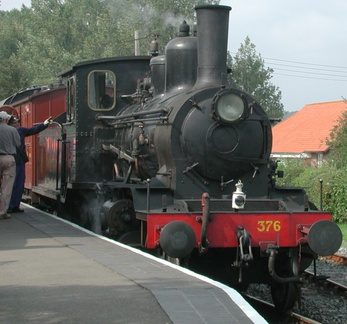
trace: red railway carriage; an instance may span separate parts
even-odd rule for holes
[[[66,91],[64,85],[52,85],[50,86],[37,86],[22,90],[16,93],[2,102],[1,110],[4,110],[20,119],[20,126],[29,128],[38,123],[41,123],[51,115],[53,119],[65,113]],[[26,171],[25,189],[29,192],[33,186],[37,185],[37,168],[44,162],[38,158],[40,154],[38,151],[38,135],[25,137],[25,142],[26,150],[29,160],[25,165]]]

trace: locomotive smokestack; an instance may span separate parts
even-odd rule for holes
[[[227,59],[227,44],[228,38],[229,12],[232,8],[228,6],[204,5],[196,6],[197,18],[197,35],[198,57],[198,63],[197,80],[194,86],[194,89],[203,86],[217,86],[226,85],[227,81],[227,67],[226,63]]]

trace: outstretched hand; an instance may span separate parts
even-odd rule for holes
[[[52,117],[51,116],[44,121],[44,125],[46,126],[52,123],[53,121],[52,122]]]

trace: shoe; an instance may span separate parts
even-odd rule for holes
[[[11,217],[12,216],[6,213],[2,215],[0,215],[0,219],[10,219]]]
[[[18,208],[20,207],[14,207],[16,208],[12,208],[12,213],[23,213],[24,211],[25,210]]]
[[[15,207],[17,208],[9,208],[7,211],[7,213],[20,213],[24,212],[24,210],[19,208],[20,207]]]

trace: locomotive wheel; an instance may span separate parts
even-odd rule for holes
[[[292,309],[297,301],[299,300],[300,289],[298,284],[296,283],[286,283],[284,284],[276,284],[272,286],[271,287],[271,293],[273,302],[277,311],[281,313],[283,313]]]
[[[139,230],[140,222],[136,219],[135,214],[133,207],[132,201],[124,199],[122,200],[110,201],[104,204],[103,209],[106,214],[107,214],[109,233],[111,237],[119,241],[122,241],[127,244],[138,244],[139,240],[137,237],[137,233]],[[130,241],[134,238],[133,242]]]

